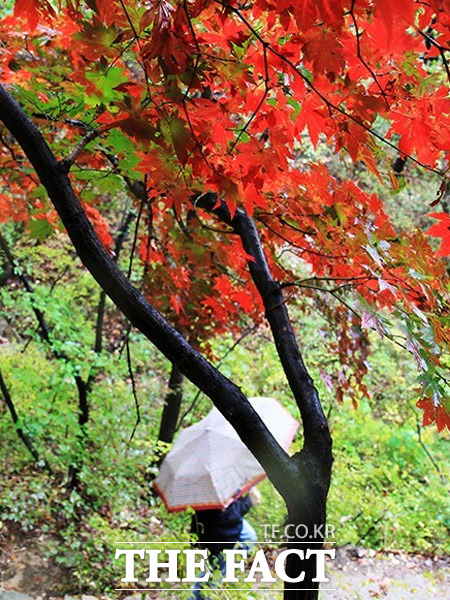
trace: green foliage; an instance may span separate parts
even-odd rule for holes
[[[170,367],[139,334],[131,334],[130,345],[142,420],[133,439],[129,442],[136,415],[125,353],[93,352],[93,326],[100,291],[58,238],[51,244],[15,248],[16,256],[23,258],[26,272],[35,282],[35,293],[26,295],[19,284],[0,288],[1,322],[11,340],[0,352],[1,367],[20,417],[20,423],[55,472],[53,478],[32,463],[30,455],[18,437],[4,408],[0,420],[0,460],[4,466],[0,486],[0,521],[18,524],[26,532],[34,529],[51,535],[41,549],[59,565],[70,569],[72,591],[83,590],[95,593],[112,591],[118,580],[117,567],[112,559],[116,540],[180,541],[180,548],[189,541],[190,513],[168,514],[149,488],[150,475],[156,471],[155,461],[169,448],[156,442],[159,420]],[[417,425],[420,415],[414,407],[416,370],[413,359],[397,345],[380,341],[374,333],[371,337],[372,347],[366,381],[372,397],[362,398],[356,411],[349,405],[337,406],[333,392],[321,376],[337,374],[338,362],[330,349],[337,339],[330,331],[325,335],[325,324],[310,302],[293,308],[294,324],[331,423],[336,458],[329,505],[329,523],[335,526],[337,544],[361,544],[376,548],[440,554],[448,551],[449,522],[445,484],[418,440]],[[249,396],[264,395],[277,397],[293,414],[297,414],[268,331],[262,329],[247,336],[231,353],[234,340],[226,336],[213,342],[213,351],[224,373],[238,382]],[[282,500],[267,479],[259,485],[264,500],[248,516],[262,540],[266,523],[282,525],[286,516]],[[93,376],[90,394],[90,419],[81,437],[77,417],[78,408],[74,375]],[[449,443],[430,430],[422,431],[424,445],[443,470]],[[52,349],[37,336],[33,306],[43,312],[51,330]],[[108,304],[107,343],[114,342],[125,328]],[[184,427],[204,416],[212,404],[201,395],[185,419]],[[68,466],[75,462],[81,465],[79,491],[66,492]],[[187,382],[184,387],[184,404],[187,408],[198,392]],[[301,435],[290,449],[292,453],[301,448]],[[232,593],[238,598],[250,597],[248,591]],[[67,360],[55,359],[54,350],[67,356]]]
[[[12,13],[14,6],[14,1],[16,0],[3,0],[0,7],[0,17],[2,18],[7,15],[11,13]]]
[[[449,553],[450,516],[448,512],[447,483],[444,477],[439,474],[419,442],[414,417],[396,425],[385,423],[374,417],[368,404],[364,402],[356,412],[336,412],[331,420],[336,460],[329,502],[329,522],[336,526],[336,539],[339,545],[346,543],[357,544],[379,549],[391,549],[425,553]],[[441,469],[445,469],[448,459],[448,443],[428,430],[422,433],[427,448],[434,456]]]

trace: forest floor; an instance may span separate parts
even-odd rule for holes
[[[427,600],[448,598],[448,591],[450,587],[450,558],[426,557],[402,553],[383,553],[359,547],[338,548],[337,557],[333,564],[329,587],[335,591],[322,591],[321,600],[369,600],[373,598],[382,598],[388,600],[405,600],[416,599]]]
[[[422,600],[438,600],[446,598],[450,587],[450,557],[427,557],[403,553],[379,552],[365,548],[349,546],[337,549],[336,558],[330,571],[330,583],[321,587],[335,588],[321,592],[321,600],[370,600],[374,598],[382,598],[388,600],[407,600],[420,598]],[[58,600],[92,600],[112,598],[112,593],[108,596],[99,595],[95,596],[78,594],[71,587],[70,575],[68,571],[51,563],[37,551],[35,544],[28,545],[23,538],[11,544],[0,544],[0,600],[44,600],[51,598]],[[186,600],[187,593],[176,593],[169,591],[151,593],[143,595],[136,592],[125,600],[181,599]],[[271,600],[282,597],[281,592],[262,592],[256,596],[255,590],[249,591],[248,598],[259,598]],[[213,592],[208,590],[209,598],[234,598],[229,592],[221,591]]]

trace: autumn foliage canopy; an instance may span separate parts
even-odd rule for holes
[[[312,304],[326,317],[339,339],[333,348],[343,367],[332,379],[339,398],[367,393],[363,381],[371,329],[400,343],[415,356],[421,371],[417,397],[426,424],[436,422],[439,429],[450,426],[445,356],[450,342],[447,296],[450,235],[447,194],[450,141],[449,99],[450,0],[256,0],[248,2],[209,0],[16,0],[0,22],[0,64],[2,81],[38,125],[57,156],[67,164],[72,184],[104,245],[113,253],[113,237],[125,204],[138,216],[134,248],[140,260],[144,290],[149,298],[197,347],[205,344],[210,336],[228,331],[236,333],[250,322],[261,323],[265,311],[248,271],[249,256],[244,252],[240,238],[209,212],[196,206],[200,195],[215,191],[232,213],[244,209],[256,223],[272,272],[285,290],[286,300]],[[26,234],[42,240],[60,227],[59,219],[23,153],[5,129],[0,131],[0,222],[16,221]],[[413,173],[436,173],[436,199],[429,211],[434,223],[429,229],[397,230],[378,196],[358,185],[357,170],[371,173],[374,180],[393,190],[400,182],[391,165],[398,159]],[[318,146],[341,157],[347,167],[337,172],[315,157]]]

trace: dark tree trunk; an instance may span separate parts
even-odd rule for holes
[[[288,514],[288,523],[291,527],[291,532],[297,532],[297,537],[289,541],[288,548],[303,550],[305,559],[301,560],[298,555],[290,554],[286,562],[286,574],[291,578],[297,578],[301,572],[305,572],[305,577],[303,581],[296,583],[285,582],[284,600],[318,600],[319,583],[312,581],[316,576],[316,559],[314,555],[306,559],[308,549],[321,551],[326,533],[326,505],[331,475],[332,460],[331,451],[324,449],[321,456],[307,449],[303,449],[293,457],[299,468],[299,477],[293,485],[293,491],[296,490],[298,495],[297,499],[292,498],[287,502]]]
[[[0,287],[6,285],[9,279],[12,275],[13,274],[13,270],[8,260],[5,261],[2,261],[0,265]]]
[[[301,573],[305,573],[305,577],[302,581],[297,583],[285,582],[285,588],[283,596],[284,600],[317,600],[319,592],[319,583],[312,581],[316,574],[316,560],[315,555],[302,561],[298,555],[290,554],[286,562],[286,574],[293,579],[297,578]],[[320,544],[294,544],[288,545],[289,549],[302,550],[306,554],[307,548],[318,549],[322,548]]]
[[[78,418],[79,430],[77,435],[80,451],[73,463],[69,466],[67,487],[69,491],[76,489],[80,486],[80,482],[79,475],[83,465],[84,453],[86,450],[87,435],[86,426],[89,420],[90,407],[88,395],[89,391],[89,386],[81,377],[77,376],[75,379],[78,391]]]
[[[179,417],[183,393],[182,385],[183,381],[183,375],[179,369],[175,364],[172,364],[168,385],[169,389],[165,399],[160,425],[158,439],[163,442],[170,443],[173,441]]]

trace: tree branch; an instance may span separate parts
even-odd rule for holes
[[[415,29],[419,34],[423,36],[426,41],[430,46],[432,45],[437,48],[440,54],[447,76],[448,80],[450,84],[450,72],[449,63],[445,54],[446,51],[449,51],[449,48],[444,47],[434,39],[434,38],[423,31],[417,28]]]
[[[106,303],[106,293],[102,288],[100,295],[99,301],[97,309],[96,330],[94,349],[95,353],[100,353],[102,351],[103,343],[103,327]],[[129,226],[135,217],[134,210],[129,210],[122,220],[115,239],[114,252],[113,258],[117,263],[125,240],[128,233]]]
[[[29,159],[46,190],[65,227],[83,263],[111,299],[136,328],[140,331],[189,379],[208,396],[223,415],[233,426],[242,440],[264,468],[272,482],[285,499],[292,497],[293,491],[291,483],[298,473],[298,469],[272,435],[240,389],[217,370],[176,331],[127,279],[101,244],[74,193],[67,175],[59,164],[39,131],[4,87],[0,85],[0,119],[15,138]]]
[[[433,465],[440,476],[443,482],[443,483],[447,483],[446,478],[442,473],[441,469],[439,465],[430,451],[424,442],[422,436],[422,426],[419,420],[417,420],[416,427],[418,435],[418,439],[419,443],[423,449],[430,461]]]
[[[209,193],[198,197],[195,201],[196,206],[212,212],[222,221],[233,228],[240,237],[245,252],[253,257],[248,263],[251,276],[263,301],[266,314],[281,362],[301,415],[304,428],[305,448],[314,449],[314,452],[331,456],[331,438],[326,419],[320,403],[317,391],[303,361],[290,320],[280,284],[272,277],[255,223],[243,209],[237,209],[232,218],[225,201],[218,203],[216,194]]]
[[[131,383],[133,397],[134,399],[136,414],[136,420],[128,443],[130,444],[133,438],[138,426],[141,421],[140,408],[138,399],[136,386],[131,360],[131,354],[130,349],[129,342],[127,339],[126,346],[126,354],[128,370]]]
[[[86,134],[75,147],[70,154],[70,155],[60,161],[61,166],[67,173],[70,169],[77,159],[82,153],[88,144],[93,140],[99,136],[101,132],[97,129],[93,129]]]
[[[244,331],[241,335],[227,350],[216,365],[217,368],[219,368],[225,359],[249,334],[253,332],[259,327],[255,324]],[[198,391],[195,395],[188,407],[180,417],[176,426],[175,433],[179,430],[187,416],[193,411],[196,405],[201,394],[201,391]]]

